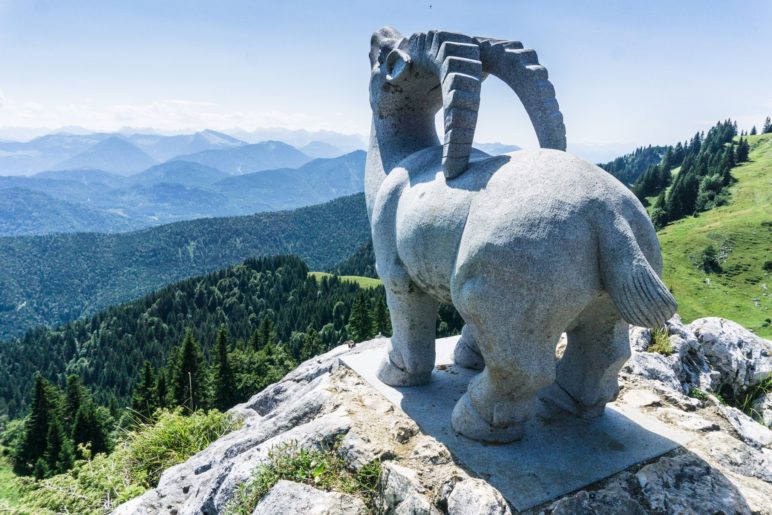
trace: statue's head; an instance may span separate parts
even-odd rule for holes
[[[552,85],[547,79],[547,70],[539,64],[534,51],[523,47],[519,42],[467,36],[460,34],[435,30],[424,33],[417,33],[407,38],[391,27],[384,27],[374,33],[371,39],[370,60],[371,67],[370,98],[373,115],[384,122],[408,126],[415,120],[433,119],[437,111],[442,107],[444,121],[443,168],[447,177],[455,177],[467,168],[477,121],[482,80],[490,73],[505,81],[518,95],[530,117],[542,147],[565,150],[565,130]]]
[[[432,121],[439,108],[444,108],[445,139],[443,153],[443,167],[450,178],[457,175],[467,168],[477,118],[482,74],[479,45],[474,39],[462,35],[436,31],[415,34],[407,39],[392,28],[386,27],[374,33],[371,40],[370,60],[371,64],[370,100],[374,115],[393,123],[404,124],[416,119],[429,117]]]

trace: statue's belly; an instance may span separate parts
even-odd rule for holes
[[[442,302],[451,303],[450,284],[460,243],[469,209],[472,194],[469,190],[448,188],[442,175],[439,171],[433,179],[425,181],[418,181],[405,188],[397,209],[396,226],[397,249],[399,257],[413,281],[423,290]]]

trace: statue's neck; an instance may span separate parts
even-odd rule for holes
[[[371,218],[373,204],[378,191],[387,174],[396,166],[409,155],[426,148],[439,145],[433,114],[424,114],[413,112],[412,116],[392,117],[380,118],[374,115],[371,130],[369,146],[365,171],[365,190],[368,214]]]

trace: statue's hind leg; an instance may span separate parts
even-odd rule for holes
[[[473,336],[471,327],[468,325],[464,325],[461,335],[454,350],[454,363],[459,366],[474,370],[482,370],[485,365],[483,357]]]
[[[609,296],[604,293],[587,306],[567,333],[567,346],[564,354],[558,363],[555,383],[541,392],[540,396],[553,416],[565,412],[584,418],[591,418],[602,415],[606,403],[615,400],[618,394],[618,373],[631,354],[629,344],[628,325],[619,315]]]
[[[454,297],[454,301],[464,317],[485,361],[485,369],[470,382],[467,392],[456,404],[452,417],[452,427],[458,432],[472,439],[491,442],[510,442],[522,437],[525,423],[533,415],[537,391],[554,381],[555,369],[554,349],[558,335],[549,334],[548,323],[534,319],[527,305],[514,306],[510,303],[501,302],[502,295],[511,296],[511,292],[500,290],[506,286],[494,281],[476,278],[468,281]]]
[[[381,364],[377,374],[379,379],[388,385],[397,386],[410,386],[424,384],[430,380],[435,360],[435,344],[438,303],[433,299],[410,284],[403,288],[389,288],[389,282],[385,280],[387,301],[391,316],[392,332],[387,356]]]

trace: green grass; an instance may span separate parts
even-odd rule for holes
[[[178,410],[160,412],[156,421],[140,424],[124,436],[111,454],[99,454],[89,460],[79,460],[70,471],[41,481],[14,475],[8,462],[0,456],[0,513],[30,514],[57,513],[101,514],[155,486],[162,472],[170,467],[186,460],[226,433],[240,426],[241,422],[226,414],[215,411],[206,412],[198,411],[186,417]]]
[[[375,461],[363,467],[356,473],[346,469],[343,461],[337,453],[337,446],[327,449],[303,449],[293,442],[270,450],[267,463],[259,467],[250,481],[240,487],[238,494],[225,511],[229,515],[248,515],[252,513],[259,502],[280,479],[306,484],[321,490],[342,492],[354,495],[363,499],[371,511],[375,511],[375,499],[380,483],[381,467],[379,461]]]
[[[358,284],[362,288],[375,288],[382,285],[382,280],[368,277],[343,275],[345,276],[339,276],[340,280],[346,282],[353,282]],[[313,277],[318,281],[324,277],[331,277],[332,274],[324,272],[309,272],[309,275]]]
[[[771,259],[772,250],[772,134],[748,137],[751,146],[750,161],[733,169],[732,174],[738,180],[731,188],[731,200],[727,205],[672,223],[658,233],[664,260],[664,281],[674,294],[679,304],[678,311],[686,323],[700,317],[719,316],[730,319],[766,338],[772,337],[772,301],[767,288],[772,288],[772,274],[764,269],[764,262]],[[707,274],[700,267],[700,254],[710,244],[718,249],[719,260],[723,273]]]
[[[24,513],[23,508],[23,502],[25,494],[24,487],[22,483],[12,470],[12,467],[5,457],[0,456],[0,513]]]
[[[671,342],[669,336],[668,328],[664,326],[656,329],[652,329],[652,343],[647,350],[650,352],[655,352],[667,356],[671,355],[674,350]]]

